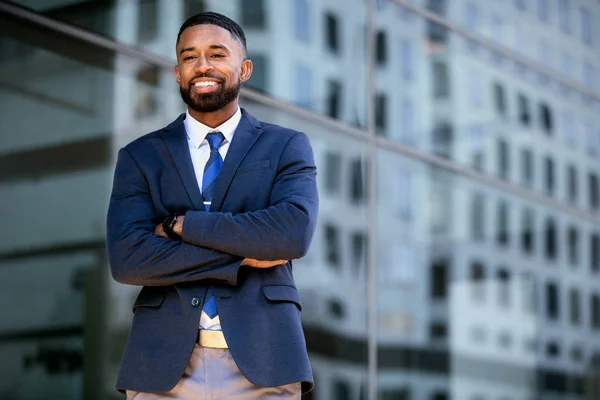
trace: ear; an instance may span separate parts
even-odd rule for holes
[[[251,60],[247,59],[242,62],[240,74],[240,81],[243,82],[247,81],[251,76],[252,74],[253,68],[253,64]]]
[[[181,78],[180,74],[179,67],[180,66],[176,65],[174,67],[174,73],[176,81],[180,86],[181,84]]]

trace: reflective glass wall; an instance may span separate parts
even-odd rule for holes
[[[172,73],[176,33],[187,16],[206,10],[222,12],[243,24],[255,70],[243,94],[242,106],[258,118],[308,133],[317,161],[321,206],[317,231],[309,255],[295,264],[295,277],[303,303],[303,322],[317,386],[306,399],[530,400],[535,399],[600,399],[600,168],[600,3],[588,0],[203,0],[20,0],[0,3],[0,174],[0,212],[6,225],[0,243],[0,284],[3,303],[0,336],[0,399],[120,399],[113,387],[138,288],[115,284],[110,278],[104,250],[105,217],[116,151],[133,139],[169,123],[184,111]]]

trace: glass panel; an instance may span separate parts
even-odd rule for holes
[[[489,184],[484,184],[382,148],[377,151],[377,248],[379,357],[378,390],[380,400],[393,391],[408,393],[409,398],[494,399],[570,397],[581,399],[594,395],[590,363],[598,355],[594,345],[578,338],[595,334],[590,321],[600,315],[599,285],[589,283],[598,272],[599,258],[598,220],[589,220]],[[407,10],[392,1],[379,4],[375,19],[375,45],[378,32],[386,32],[389,46],[407,47],[406,40],[417,49],[410,58],[390,51],[384,62],[377,63],[375,74],[375,105],[381,103],[388,127],[385,137],[483,172],[496,182],[501,181],[585,210],[599,209],[598,158],[586,142],[595,143],[600,114],[596,104],[580,96],[567,99],[560,85],[548,77],[543,80],[528,67],[416,15],[406,20]],[[419,3],[478,34],[485,35],[528,57],[534,53],[534,42],[545,41],[541,67],[559,68],[548,54],[558,54],[565,49],[547,49],[552,37],[529,29],[524,22],[517,29],[511,21],[537,19],[538,4],[511,1],[491,2],[484,7],[477,1],[458,2],[425,0]],[[418,65],[420,79],[409,83],[393,70],[408,59]],[[579,53],[569,49],[570,68],[581,75],[584,62],[591,59],[585,48]],[[415,105],[415,123],[406,125],[401,105],[407,101]],[[404,141],[413,128],[418,133],[416,142]],[[538,3],[555,13],[557,3]],[[580,37],[574,38],[573,48],[581,48]],[[400,204],[411,213],[399,212]]]
[[[591,264],[597,252],[597,232],[599,224],[481,182],[475,181],[380,148],[377,153],[377,258],[379,400],[392,391],[402,391],[428,399],[442,394],[450,399],[493,398],[532,398],[558,391],[578,399],[585,399],[586,363],[596,350],[594,343],[578,339],[595,333],[594,322],[600,320],[600,285],[590,282],[594,273]],[[502,232],[503,242],[498,242],[497,229]],[[578,266],[586,263],[583,272]]]
[[[259,119],[306,132],[310,138],[318,171],[320,205],[318,225],[309,253],[302,259],[294,263],[294,275],[303,305],[302,319],[316,384],[311,399],[357,399],[366,383],[367,349],[366,341],[367,333],[367,300],[366,293],[367,271],[368,221],[366,143],[343,134],[332,129],[259,104],[244,101],[245,107]]]
[[[247,38],[248,56],[254,63],[253,76],[246,86],[282,100],[357,126],[367,127],[367,101],[366,2],[358,1],[351,7],[331,7],[317,0],[290,0],[280,1],[258,0],[127,0],[123,1],[57,0],[42,1],[32,0],[17,0],[18,4],[31,8],[47,16],[99,33],[127,44],[137,45],[150,52],[175,60],[174,42],[181,24],[190,16],[203,11],[215,11],[227,15],[241,25]],[[388,48],[390,40],[381,41],[381,48]],[[398,52],[399,46],[395,43],[393,50]]]

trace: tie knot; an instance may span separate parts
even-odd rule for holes
[[[215,132],[209,132],[206,138],[209,144],[211,151],[213,150],[217,150],[221,145],[224,140],[224,137],[222,133],[218,131],[213,131]]]

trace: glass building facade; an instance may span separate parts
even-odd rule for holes
[[[186,17],[204,10],[223,12],[245,28],[255,72],[243,92],[241,105],[258,118],[308,133],[317,163],[321,203],[318,227],[309,254],[293,266],[303,305],[302,318],[316,382],[315,390],[303,398],[319,400],[600,400],[600,3],[595,0],[23,0],[0,2],[0,216],[4,224],[0,245],[0,399],[121,399],[113,386],[139,288],[116,284],[111,280],[105,253],[105,221],[116,151],[131,140],[168,124],[185,110],[172,72],[176,33]]]

